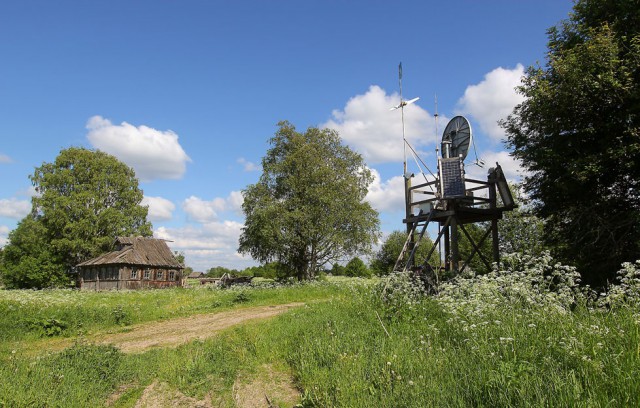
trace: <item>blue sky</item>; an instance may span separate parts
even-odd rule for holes
[[[44,162],[53,162],[61,149],[78,146],[106,151],[136,169],[157,237],[169,239],[171,249],[185,252],[187,264],[200,271],[218,265],[240,269],[256,263],[236,253],[238,237],[243,224],[241,191],[260,177],[260,162],[280,120],[289,120],[301,132],[311,126],[335,128],[350,147],[361,153],[376,176],[367,199],[380,211],[383,234],[402,228],[402,129],[399,111],[388,110],[399,102],[398,63],[403,62],[403,99],[422,98],[405,109],[406,138],[429,166],[435,170],[435,143],[442,135],[436,133],[434,97],[437,93],[440,134],[449,119],[460,113],[470,119],[479,157],[489,163],[499,161],[511,179],[518,177],[518,164],[512,161],[500,140],[505,136],[495,124],[521,100],[514,90],[526,67],[545,60],[546,30],[568,16],[573,4],[568,0],[504,1],[231,1],[14,1],[0,3],[0,232],[0,246],[6,244],[8,234],[28,212],[33,191],[28,176]],[[482,175],[487,171],[468,164],[467,173]]]

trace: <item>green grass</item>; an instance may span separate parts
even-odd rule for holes
[[[0,290],[0,344],[5,344],[9,341],[28,340],[44,337],[63,336],[68,337],[86,334],[99,330],[145,322],[219,311],[241,306],[253,306],[317,300],[340,294],[332,285],[305,285],[302,291],[299,285],[276,286],[266,283],[253,288],[239,287],[224,290],[209,286],[200,286],[192,288],[176,288],[159,290],[117,291],[98,292],[70,290]]]
[[[323,299],[269,320],[235,327],[205,341],[197,341],[172,349],[158,349],[137,355],[125,355],[109,346],[79,344],[62,352],[34,357],[27,349],[5,350],[0,354],[0,406],[99,406],[123,384],[128,387],[114,406],[133,406],[146,386],[156,380],[164,382],[188,396],[202,400],[209,392],[217,396],[217,405],[233,407],[233,384],[240,373],[253,371],[267,363],[289,367],[300,390],[304,407],[385,407],[640,406],[640,308],[632,302],[604,308],[579,300],[581,295],[557,288],[540,290],[539,278],[528,272],[520,276],[516,274],[461,281],[432,298],[418,296],[410,284],[389,284],[383,295],[382,285],[364,285],[352,280],[296,287],[254,289],[243,292],[251,304],[282,303],[297,300]],[[238,292],[194,291],[179,292],[153,291],[137,294],[141,310],[165,310],[155,316],[170,317],[167,311],[204,302],[210,305],[202,311],[219,310],[210,304],[223,301],[226,307],[242,307],[231,300]]]

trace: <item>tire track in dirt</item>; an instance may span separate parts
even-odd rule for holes
[[[270,318],[296,307],[304,305],[304,303],[290,303],[286,304],[246,308],[215,313],[198,315],[158,322],[147,323],[131,326],[129,331],[118,333],[102,335],[96,341],[103,344],[112,344],[125,353],[137,353],[146,351],[152,348],[174,347],[198,339],[205,339],[213,336],[221,331],[245,322]]]

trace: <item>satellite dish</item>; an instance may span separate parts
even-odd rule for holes
[[[463,161],[466,157],[472,140],[472,130],[469,122],[464,116],[457,116],[451,119],[445,128],[442,138],[442,152],[444,158],[452,158],[461,156]]]

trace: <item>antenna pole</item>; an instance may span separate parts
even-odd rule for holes
[[[438,126],[438,116],[439,118],[438,109],[438,105],[437,94],[438,93],[434,94],[435,106],[435,112],[434,114],[435,126],[436,141],[435,145],[436,159],[437,161],[439,151],[438,140],[438,133],[439,135]]]
[[[412,216],[410,203],[411,201],[410,193],[411,181],[408,175],[407,169],[406,148],[407,144],[405,134],[404,111],[404,107],[405,103],[403,99],[402,90],[402,63],[400,62],[398,70],[399,76],[400,103],[402,126],[403,148],[403,175],[405,194],[405,204],[406,210],[405,214],[407,221]],[[408,235],[413,229],[413,223],[406,222]],[[412,237],[409,244],[409,250],[413,249],[414,242]]]
[[[435,149],[436,163],[438,163],[437,173],[439,174],[439,167],[438,156],[439,152],[438,137],[439,133],[438,126],[438,116],[439,118],[438,109],[438,104],[437,93],[434,93],[434,98],[435,110],[434,114],[435,130],[435,135],[436,139],[435,144]],[[440,262],[442,262],[442,245],[440,239],[438,239],[439,250],[440,252],[438,257]],[[441,235],[442,226],[441,223],[438,223],[438,237],[442,236]],[[436,176],[436,181],[438,180],[438,176]]]
[[[402,89],[402,64],[400,61],[399,68],[399,80],[400,100],[401,118],[402,126],[403,148],[403,175],[406,175],[407,171],[407,164],[406,155],[407,157],[406,148],[405,126],[404,117],[404,103]]]

